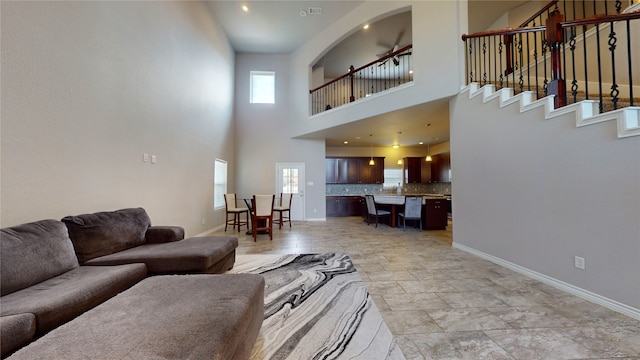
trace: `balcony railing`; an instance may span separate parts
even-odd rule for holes
[[[594,2],[592,10],[590,2],[582,2],[582,8],[576,8],[576,2],[571,2],[568,10],[572,20],[565,21],[560,9],[567,9],[567,2],[553,1],[519,28],[492,31],[463,36],[466,52],[466,83],[476,82],[481,85],[492,84],[498,88],[512,88],[516,94],[525,91],[533,91],[538,98],[555,94],[555,106],[559,107],[586,99],[598,101],[601,112],[640,104],[638,99],[640,80],[640,23],[640,11],[607,15],[594,15],[584,18],[574,18],[590,11],[598,11],[601,6],[607,12],[607,2]],[[615,1],[615,11],[619,13],[621,2]]]
[[[413,81],[412,70],[412,45],[408,45],[356,69],[353,65],[349,68],[349,72],[314,89],[310,90],[311,104],[311,111],[312,115],[353,102],[357,100],[404,84]]]

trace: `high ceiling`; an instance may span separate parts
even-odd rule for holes
[[[285,1],[259,0],[255,1],[208,1],[207,4],[226,32],[232,46],[239,53],[289,54],[309,40],[365,1],[297,0]],[[434,144],[449,141],[449,125],[448,102],[444,100],[424,104],[396,111],[334,128],[324,130],[312,135],[317,138],[324,137],[328,146],[366,146],[373,140],[375,146],[386,146],[398,142],[405,146],[417,145],[419,141]],[[367,30],[356,31],[324,55],[321,60],[328,78],[339,76],[349,65],[360,66],[376,59],[376,55],[385,52],[397,42],[401,46],[412,42],[410,12],[379,20]],[[508,10],[530,0],[469,0],[469,32],[483,31]],[[248,5],[248,11],[244,12],[241,5]],[[375,133],[373,139],[369,139],[370,133]],[[342,144],[349,139],[349,145]]]

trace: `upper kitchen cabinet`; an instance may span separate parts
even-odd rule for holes
[[[370,158],[360,157],[343,157],[341,158],[326,158],[326,184],[382,184],[384,181],[384,157],[374,157],[375,165],[369,165]]]
[[[326,184],[348,184],[348,160],[344,158],[326,158]]]
[[[428,183],[432,182],[432,162],[427,162],[424,157],[408,157],[403,159],[404,167],[404,178],[405,184],[422,183]]]
[[[405,184],[419,183],[450,182],[450,157],[448,152],[436,155],[432,155],[432,162],[427,162],[424,157],[408,157],[403,159],[404,165],[404,180]]]
[[[422,162],[424,162],[424,158],[418,157],[407,157],[403,159],[404,175],[404,183],[406,184],[423,183],[422,174]]]
[[[431,167],[432,176],[430,177],[432,178],[431,182],[450,182],[451,180],[450,172],[451,168],[450,161],[450,153],[447,152],[432,156],[433,159]]]
[[[349,181],[353,184],[382,184],[384,181],[384,157],[374,157],[374,165],[369,165],[371,158],[363,158],[349,158]],[[353,160],[353,166],[351,165]]]

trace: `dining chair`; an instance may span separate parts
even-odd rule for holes
[[[252,202],[252,215],[253,233],[254,243],[256,240],[258,231],[268,231],[270,239],[272,241],[273,216],[275,195],[253,195]]]
[[[249,228],[248,221],[249,223],[249,209],[246,207],[238,207],[237,202],[236,193],[230,194],[224,194],[225,201],[226,213],[225,232],[226,232],[228,224],[232,224],[234,231],[236,226],[238,227],[238,232],[240,232],[241,226],[245,225]],[[242,221],[241,216],[243,213],[246,216],[245,221]],[[232,218],[229,217],[232,216]]]
[[[376,208],[376,204],[374,200],[374,196],[372,195],[365,195],[365,197],[368,215],[367,218],[367,225],[369,225],[371,216],[375,216],[375,225],[377,229],[378,219],[381,216],[390,216],[390,212],[385,210],[381,210]]]
[[[410,197],[405,197],[405,203],[403,212],[398,212],[398,223],[401,216],[403,220],[403,229],[406,230],[406,220],[415,220],[419,221],[420,225],[420,229],[422,232],[422,197],[417,197],[414,196]]]
[[[290,212],[293,195],[292,193],[282,193],[278,202],[279,204],[274,206],[274,212],[278,213],[279,216],[273,221],[279,223],[279,229],[281,229],[284,222],[289,222],[290,228],[291,228]]]

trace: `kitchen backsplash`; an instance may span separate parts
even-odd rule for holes
[[[351,195],[374,194],[397,194],[397,188],[383,188],[383,184],[326,184],[326,195]],[[421,184],[410,184],[402,185],[402,194],[451,194],[451,182],[441,182],[443,183]]]

